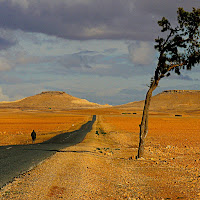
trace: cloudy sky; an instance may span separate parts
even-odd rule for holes
[[[200,8],[200,0],[0,0],[0,101],[11,101],[34,95],[44,91],[64,91],[68,94],[102,104],[107,104],[117,105],[144,99],[150,80],[153,75],[157,60],[157,54],[153,47],[155,38],[159,36],[160,30],[156,22],[164,16],[169,19],[172,23],[176,24],[176,12],[178,7],[183,7],[186,11],[191,11],[193,7]],[[174,75],[160,82],[160,87],[156,90],[154,94],[169,89],[199,89],[200,83],[200,67],[198,66],[191,71],[183,71],[181,76]]]

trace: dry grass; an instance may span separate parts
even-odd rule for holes
[[[137,153],[139,130],[139,126],[141,119],[141,113],[136,115],[131,114],[127,115],[117,114],[110,109],[106,115],[106,110],[88,110],[85,116],[83,109],[80,113],[74,110],[74,115],[65,113],[61,114],[48,114],[40,113],[31,114],[30,119],[38,120],[47,115],[48,123],[56,123],[56,119],[61,122],[70,116],[88,118],[86,117],[98,112],[99,114],[91,132],[89,132],[83,142],[74,146],[67,148],[53,156],[34,169],[23,175],[12,183],[0,190],[0,199],[19,199],[86,199],[138,199],[200,199],[200,161],[199,154],[200,150],[199,146],[200,140],[200,116],[184,115],[181,117],[175,117],[174,114],[161,114],[151,113],[149,121],[149,131],[145,147],[145,159],[135,160],[134,158]],[[105,133],[97,135],[95,131],[100,129]],[[28,120],[29,118],[26,112],[24,117]],[[16,117],[17,114],[11,115]]]
[[[9,145],[24,144],[28,144],[32,142],[30,134],[34,129],[37,134],[36,142],[39,143],[44,141],[64,131],[70,131],[78,129],[82,124],[89,120],[89,116],[85,115],[76,115],[61,113],[38,113],[18,112],[0,112],[0,145]]]
[[[108,115],[97,116],[97,120],[94,125],[92,130],[81,143],[58,152],[53,156],[34,169],[17,179],[12,183],[0,190],[0,196],[4,199],[20,199],[24,200],[31,199],[97,199],[101,200],[122,199],[142,199],[146,200],[153,199],[200,199],[200,172],[199,145],[193,148],[172,146],[173,143],[179,145],[184,142],[184,137],[193,135],[191,142],[195,146],[195,142],[199,141],[198,133],[199,125],[199,117],[186,117],[178,118],[168,115],[150,115],[150,131],[147,139],[149,144],[145,149],[145,160],[128,159],[137,152],[137,148],[130,145],[138,144],[138,125],[142,116],[130,116],[118,115],[114,116]],[[162,140],[170,141],[171,147],[161,146],[165,144]],[[107,134],[95,134],[98,129],[103,129]],[[173,141],[173,137],[180,139]],[[176,135],[168,134],[168,131]],[[160,145],[155,144],[160,143]]]
[[[200,132],[199,134],[200,126],[200,119],[198,116],[194,117],[188,116],[179,117],[171,116],[166,115],[166,116],[160,115],[162,116],[156,115],[154,116],[150,115],[149,120],[149,131],[147,141],[151,141],[151,140],[155,141],[161,145],[168,145],[168,144],[176,146],[195,145],[195,146],[200,143]],[[121,132],[131,133],[133,137],[139,134],[139,125],[141,122],[141,116],[135,117],[137,116],[122,116],[107,116],[101,117],[105,127],[107,126],[107,131],[112,131],[110,130]]]

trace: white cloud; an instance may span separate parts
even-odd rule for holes
[[[15,64],[23,65],[32,64],[37,64],[41,63],[46,62],[49,60],[44,57],[34,56],[24,55],[26,54],[22,55],[20,52],[19,55],[15,62]]]
[[[12,67],[12,65],[9,60],[6,59],[2,57],[0,57],[0,71],[7,71],[11,69]]]
[[[47,59],[35,56],[22,55],[22,52],[18,52],[20,53],[16,53],[16,55],[14,55],[10,56],[10,53],[5,54],[4,57],[0,57],[0,71],[9,71],[16,67],[18,65],[19,65],[36,64],[46,62],[44,61],[48,61]]]
[[[58,38],[54,36],[49,36],[44,34],[34,33],[28,33],[23,31],[17,30],[18,31],[13,31],[18,41],[18,45],[21,49],[25,49],[27,55],[36,56],[59,56],[65,54],[70,54],[77,53],[81,51],[91,51],[100,53],[104,53],[108,54],[107,50],[114,49],[116,50],[111,54],[126,54],[128,53],[127,44],[126,40],[88,40],[84,41],[74,40],[68,40],[60,38]]]
[[[129,50],[129,55],[132,62],[136,64],[145,65],[149,65],[153,63],[155,56],[155,51],[153,46],[152,43],[146,42],[140,41],[142,42],[137,43],[135,42],[130,44],[128,48]]]

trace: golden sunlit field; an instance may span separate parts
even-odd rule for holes
[[[37,199],[38,195],[42,196],[45,194],[48,200],[52,198],[56,199],[61,196],[65,199],[75,199],[90,199],[90,197],[105,199],[147,199],[200,199],[200,131],[200,117],[198,114],[186,113],[176,116],[175,113],[167,113],[150,112],[149,119],[149,131],[146,139],[144,159],[136,160],[139,138],[139,125],[141,122],[142,112],[108,108],[110,109],[98,109],[76,110],[55,112],[27,111],[11,111],[5,110],[0,112],[0,145],[23,144],[28,144],[32,143],[30,134],[34,128],[37,134],[36,142],[42,142],[60,133],[77,129],[84,123],[92,118],[92,115],[97,115],[97,119],[92,130],[81,143],[64,150],[45,162],[27,175],[18,179],[9,186],[4,188],[0,193],[6,200],[16,196],[16,199]],[[65,172],[70,170],[70,174]]]
[[[193,145],[195,142],[195,145],[200,143],[200,117],[196,116],[194,117],[190,116],[186,116],[178,117],[167,115],[161,115],[150,115],[149,120],[149,130],[147,138],[147,141],[149,141],[148,137],[149,138],[156,140],[159,144],[163,145],[167,145],[169,144],[177,146]],[[137,133],[139,136],[139,125],[141,122],[141,116],[122,116],[105,116],[101,119],[104,123],[111,126],[110,130],[114,130],[123,131],[131,133]]]
[[[61,113],[44,113],[40,112],[36,113],[32,112],[23,112],[17,111],[19,112],[0,112],[0,146],[5,145],[28,144],[32,143],[31,137],[31,133],[34,129],[37,135],[36,143],[39,143],[49,139],[54,136],[65,131],[70,131],[74,130],[79,129],[82,124],[89,120],[89,116],[85,115],[80,115],[76,114],[76,115]]]

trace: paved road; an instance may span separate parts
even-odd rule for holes
[[[29,170],[39,164],[40,162],[58,152],[62,149],[76,144],[82,142],[88,132],[92,131],[92,126],[96,119],[96,117],[94,114],[92,121],[89,121],[85,124],[77,131],[69,132],[58,135],[51,139],[42,143],[38,144],[24,145],[4,146],[0,146],[0,188],[4,186],[7,183],[13,180],[13,178],[18,176],[23,173]]]

